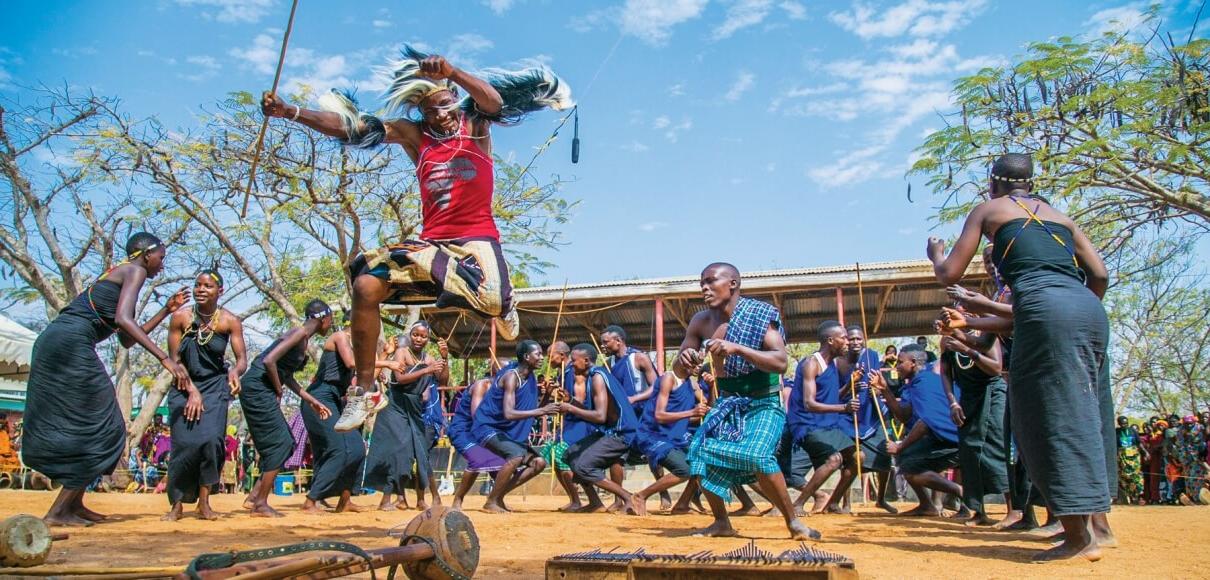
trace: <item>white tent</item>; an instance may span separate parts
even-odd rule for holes
[[[11,410],[19,410],[24,408],[25,394],[33,347],[37,334],[21,325],[0,314],[0,409]]]

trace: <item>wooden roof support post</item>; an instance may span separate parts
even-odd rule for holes
[[[884,317],[892,292],[896,285],[892,284],[884,288],[878,302],[876,316],[872,331],[872,334],[877,334]]]
[[[664,317],[664,304],[662,298],[656,298],[655,303],[655,335],[656,367],[659,374],[663,375],[665,366]]]
[[[839,287],[835,287],[838,321],[842,327],[845,325],[844,314],[844,299],[843,288]]]

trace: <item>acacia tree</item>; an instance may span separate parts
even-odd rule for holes
[[[1118,358],[1114,371],[1114,383],[1118,407],[1143,413],[1166,415],[1173,412],[1182,414],[1210,408],[1210,288],[1206,287],[1204,265],[1195,263],[1187,240],[1156,240],[1153,247],[1137,259],[1148,265],[1140,274],[1119,285],[1107,299],[1113,336],[1113,352]],[[1176,261],[1168,258],[1175,253],[1183,258]]]
[[[1205,234],[1210,223],[1210,150],[1210,40],[1191,39],[1179,45],[1160,32],[1155,17],[1143,26],[1154,26],[1149,36],[1139,38],[1138,32],[1110,32],[1090,40],[1068,37],[1030,45],[1026,54],[1008,66],[983,69],[954,83],[955,112],[943,115],[946,127],[929,135],[918,150],[921,156],[908,173],[925,176],[932,191],[945,197],[937,217],[942,223],[962,219],[987,189],[987,169],[994,157],[1006,152],[1031,152],[1040,167],[1034,187],[1069,212],[1106,255],[1120,252],[1137,234],[1149,240],[1158,228],[1169,227]]]

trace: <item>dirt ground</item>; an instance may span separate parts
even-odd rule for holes
[[[857,516],[811,516],[806,523],[824,533],[816,547],[852,558],[861,578],[908,578],[947,577],[970,578],[1073,577],[1124,578],[1135,577],[1210,578],[1210,507],[1116,507],[1110,518],[1123,546],[1108,551],[1099,563],[1029,564],[1029,555],[1046,545],[1030,535],[967,528],[946,519],[896,519],[859,506]],[[395,545],[385,531],[416,516],[415,510],[350,514],[305,515],[298,511],[303,497],[273,497],[272,502],[287,516],[273,521],[248,517],[238,510],[241,496],[217,495],[213,505],[226,515],[216,522],[188,518],[172,524],[158,519],[168,508],[165,495],[89,494],[87,501],[91,508],[112,515],[113,521],[87,528],[62,529],[72,535],[69,540],[55,543],[49,564],[133,566],[185,566],[196,554],[265,547],[323,538],[351,542],[368,549]],[[594,548],[646,549],[653,553],[690,553],[706,549],[721,552],[738,548],[754,537],[760,547],[776,553],[797,546],[787,539],[780,519],[748,517],[733,520],[744,538],[720,539],[691,537],[692,530],[709,524],[705,515],[637,517],[607,514],[567,515],[551,511],[562,503],[557,497],[518,497],[509,501],[517,513],[499,516],[478,511],[482,497],[470,496],[468,510],[481,541],[480,578],[541,578],[547,557]],[[21,513],[44,514],[52,500],[51,492],[0,490],[0,517]],[[360,504],[377,504],[377,496],[360,498]],[[1168,532],[1162,535],[1155,532],[1161,524]]]

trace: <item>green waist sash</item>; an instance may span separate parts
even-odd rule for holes
[[[780,375],[758,371],[736,377],[724,377],[718,379],[718,386],[719,390],[751,398],[761,398],[780,392],[781,384]]]

